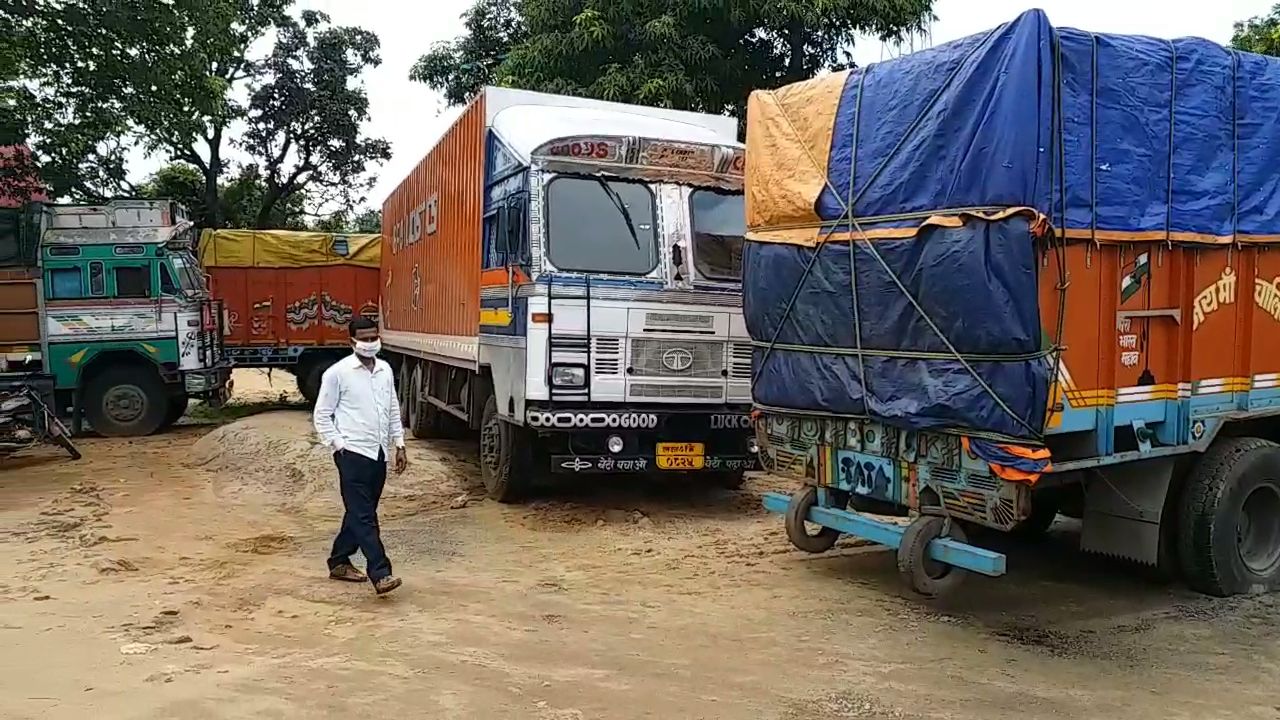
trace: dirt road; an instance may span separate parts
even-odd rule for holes
[[[1011,548],[1011,576],[995,581],[975,578],[949,603],[929,604],[901,596],[890,554],[854,547],[815,559],[790,550],[777,519],[759,510],[759,494],[777,481],[756,478],[741,494],[680,484],[580,483],[521,508],[482,501],[472,449],[466,444],[410,442],[411,471],[389,483],[382,515],[384,537],[406,587],[387,598],[324,578],[324,559],[340,514],[330,459],[310,442],[306,412],[283,409],[221,427],[192,426],[142,440],[83,440],[84,461],[68,464],[54,452],[0,463],[0,547],[10,569],[0,581],[0,718],[173,720],[359,717],[589,719],[1065,718],[1187,719],[1280,719],[1280,597],[1266,596],[1221,602],[1146,581],[1131,568],[1093,560],[1071,550],[1073,528],[1061,526],[1044,546]],[[237,379],[241,394],[266,401],[279,393],[257,377]]]

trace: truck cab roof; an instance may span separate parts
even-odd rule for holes
[[[181,206],[167,200],[146,200],[126,199],[95,205],[44,205],[47,222],[42,241],[44,245],[128,244],[161,245],[179,240],[192,226]]]

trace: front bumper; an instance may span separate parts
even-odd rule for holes
[[[229,397],[233,384],[231,377],[231,369],[229,365],[199,370],[189,370],[183,372],[183,383],[187,396],[207,401],[214,406],[222,405]]]
[[[568,474],[618,474],[656,472],[676,472],[687,473],[710,472],[743,472],[758,469],[758,461],[755,455],[745,455],[659,456],[655,454],[631,455],[561,455],[551,455],[551,469],[553,473]],[[671,463],[673,457],[679,457],[681,462]]]
[[[526,415],[526,425],[536,432],[549,457],[551,472],[567,474],[742,472],[759,468],[756,443],[747,409],[738,407],[682,408],[631,406],[626,408],[566,407],[558,404],[552,408],[532,406]]]

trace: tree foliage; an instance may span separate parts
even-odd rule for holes
[[[487,83],[616,101],[715,113],[736,112],[741,118],[751,89],[773,87],[851,64],[849,52],[860,34],[897,42],[922,31],[932,16],[932,0],[577,0],[479,0],[465,15],[466,33],[458,39],[435,46],[418,63],[411,77],[442,91],[450,102],[461,102]],[[452,68],[476,68],[465,72]]]
[[[1267,15],[1253,17],[1235,24],[1231,43],[1234,48],[1245,51],[1274,56],[1280,56],[1280,5],[1275,5]]]
[[[365,68],[379,65],[379,40],[375,34],[358,28],[328,27],[329,17],[319,12],[305,11],[300,22],[283,22],[278,27],[276,45],[264,64],[266,81],[257,85],[250,99],[244,148],[261,161],[266,190],[255,227],[265,227],[280,200],[305,189],[320,196],[321,202],[349,208],[364,200],[363,192],[372,186],[372,178],[363,177],[368,163],[390,159],[390,146],[385,140],[361,137],[361,127],[369,118],[369,103],[364,88],[350,84]]]
[[[303,195],[291,195],[277,203],[263,224],[257,225],[267,188],[256,165],[248,165],[240,168],[238,172],[218,186],[218,212],[223,227],[238,228],[264,227],[282,229],[308,229],[312,227]],[[175,162],[164,166],[146,179],[136,190],[137,196],[150,199],[170,199],[178,202],[188,209],[194,217],[209,217],[210,213],[204,203],[205,180],[203,171],[189,163]]]
[[[8,0],[17,10],[0,11],[0,29],[18,39],[0,49],[0,109],[9,120],[0,129],[31,146],[42,176],[55,196],[95,200],[139,191],[129,181],[129,161],[139,148],[154,157],[181,163],[200,174],[202,182],[196,217],[202,225],[218,227],[232,222],[229,208],[254,198],[261,204],[234,220],[258,227],[290,215],[290,203],[352,207],[363,200],[369,166],[390,157],[386,141],[366,137],[361,127],[368,118],[368,98],[358,78],[366,68],[379,64],[377,37],[358,28],[334,27],[322,13],[293,13],[293,0]],[[245,190],[232,203],[221,195],[235,188]]]
[[[415,64],[410,71],[410,79],[441,90],[450,105],[463,104],[478,89],[494,81],[496,71],[505,59],[508,51],[523,42],[527,36],[524,18],[518,10],[516,0],[479,0],[463,14],[465,33],[454,40],[435,43]]]

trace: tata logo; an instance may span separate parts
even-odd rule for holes
[[[683,348],[674,348],[664,352],[661,357],[662,364],[667,369],[673,372],[684,372],[692,367],[694,360],[692,352]]]

